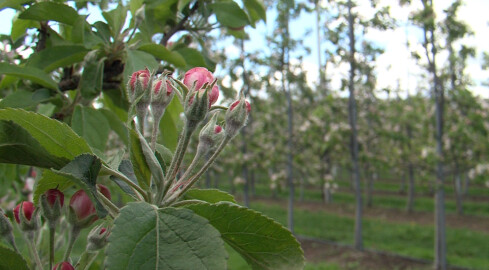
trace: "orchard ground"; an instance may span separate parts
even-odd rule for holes
[[[415,201],[415,212],[410,214],[405,211],[407,195],[399,191],[399,182],[385,181],[376,182],[373,197],[373,208],[364,207],[363,232],[365,251],[353,250],[354,202],[353,192],[349,187],[349,182],[339,182],[340,188],[333,196],[333,202],[327,205],[322,202],[319,188],[311,186],[304,188],[302,201],[300,197],[300,189],[296,187],[296,197],[294,213],[295,232],[304,250],[307,263],[305,269],[432,269],[434,234],[433,200],[430,194],[429,187],[418,185]],[[446,207],[448,259],[451,269],[489,269],[489,215],[489,199],[487,188],[480,186],[470,186],[464,201],[464,215],[457,215],[453,195],[453,190],[447,185]],[[255,195],[251,197],[250,207],[262,212],[287,226],[287,192],[278,192],[273,199],[271,191],[264,185],[256,184]],[[230,269],[248,269],[245,263],[235,254],[230,254]],[[236,198],[242,202],[241,189],[236,187]]]

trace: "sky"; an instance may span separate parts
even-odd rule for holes
[[[398,6],[391,6],[391,13],[401,26],[395,29],[386,31],[373,30],[366,33],[365,38],[384,48],[385,52],[377,58],[376,69],[379,89],[386,88],[399,88],[414,94],[420,86],[417,80],[423,71],[411,57],[411,51],[420,50],[420,42],[421,37],[419,29],[411,26],[405,26],[412,9],[402,8]],[[483,71],[481,67],[483,51],[489,52],[489,20],[486,15],[489,10],[489,0],[466,0],[459,12],[459,19],[466,22],[475,34],[463,40],[464,44],[475,46],[477,54],[475,58],[468,61],[467,73],[472,78],[473,84],[470,88],[475,94],[485,98],[489,98],[489,88],[483,85],[482,82],[489,82],[489,71]],[[311,54],[304,58],[302,64],[308,74],[308,80],[312,86],[318,82],[318,58],[314,26],[315,14],[304,14],[291,24],[291,32],[294,37],[303,39],[305,45],[311,49]],[[266,47],[264,36],[274,30],[274,13],[269,11],[267,23],[260,23],[255,29],[247,28],[251,40],[245,44],[247,50],[256,50]],[[5,9],[0,12],[0,34],[10,34],[11,21],[15,13],[12,9]],[[327,75],[332,78],[331,87],[338,88],[341,80],[348,71],[347,65],[336,68]],[[358,12],[367,16],[372,13],[368,0],[358,0],[356,8]],[[444,0],[434,1],[439,20],[443,19],[443,10],[450,5],[452,1]],[[391,0],[379,0],[380,6],[395,2]],[[441,54],[438,63],[442,64],[446,59],[446,55]],[[101,18],[93,13],[89,18],[95,21]],[[229,47],[229,53],[233,54],[238,53],[236,48]],[[310,35],[304,38],[305,30],[311,30]],[[406,45],[407,39],[411,45],[410,49]]]

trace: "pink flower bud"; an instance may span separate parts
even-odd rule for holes
[[[163,89],[162,88],[162,80],[159,80],[155,83],[154,88],[154,94],[157,95],[158,95],[161,90],[165,90]],[[173,90],[171,86],[169,81],[167,79],[166,81],[166,95],[169,96],[170,96]]]
[[[217,85],[214,85],[214,86],[210,92],[208,93],[209,99],[209,106],[213,105],[218,99],[219,95],[219,89]]]
[[[192,89],[195,83],[195,87],[194,90],[198,90],[206,83],[211,83],[215,79],[214,78],[211,72],[209,72],[206,68],[200,67],[196,67],[191,69],[185,73],[183,83],[186,85],[188,89]]]
[[[69,205],[71,214],[72,212],[75,216],[69,219],[73,222],[78,223],[80,226],[85,227],[90,225],[98,219],[95,207],[90,198],[84,190],[79,190],[71,197]],[[106,198],[111,199],[111,195],[109,191],[105,186],[101,185],[97,185],[99,190]]]
[[[237,100],[231,104],[225,115],[226,127],[227,136],[234,137],[241,128],[246,125],[247,119],[249,114],[251,110],[251,106],[248,101],[247,102],[242,95],[239,100]]]
[[[108,243],[107,239],[111,232],[101,225],[100,225],[93,228],[88,235],[87,240],[87,245],[86,249],[92,252],[97,251],[105,247]]]
[[[232,111],[240,102],[240,100],[236,100],[236,101],[232,103],[230,107],[230,111]],[[249,113],[251,110],[251,106],[249,102],[247,101],[245,101],[245,104],[247,113]]]
[[[130,85],[130,89],[133,93],[135,91],[136,87],[136,81],[139,80],[142,84],[143,88],[146,89],[148,85],[150,77],[151,76],[149,70],[147,69],[143,69],[145,70],[140,70],[133,73],[131,77],[129,85]]]
[[[65,261],[66,262],[62,262],[57,264],[53,267],[53,270],[74,270],[74,268],[70,263]]]
[[[21,223],[21,220],[19,216],[20,212],[21,204],[24,217],[29,221],[31,220],[33,212],[34,212],[35,208],[33,203],[28,201],[23,201],[25,202],[22,202],[15,207],[13,211],[16,222],[19,224]]]
[[[215,134],[217,134],[221,132],[222,131],[222,127],[218,125],[216,125],[214,131]]]
[[[46,194],[47,201],[51,207],[53,207],[57,199],[58,199],[60,203],[60,207],[64,205],[64,195],[60,190],[56,189],[50,189],[44,193]]]

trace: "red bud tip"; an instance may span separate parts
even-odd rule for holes
[[[84,190],[79,190],[71,197],[69,205],[73,210],[79,220],[82,220],[88,217],[96,214],[95,207],[89,197]],[[111,195],[109,190],[105,186],[101,185],[97,185],[99,190],[106,198],[111,199]],[[98,218],[94,217],[93,222]]]
[[[159,81],[157,81],[154,87],[154,93],[157,94],[158,94],[161,86],[162,82],[160,79]]]
[[[14,209],[13,211],[15,219],[18,224],[20,224],[20,219],[19,217],[21,204],[24,215],[28,221],[30,221],[35,208],[33,203],[28,201],[24,201],[24,202],[19,203]]]
[[[214,129],[215,134],[217,134],[221,132],[222,131],[222,127],[218,125],[216,125],[215,127],[215,131]]]
[[[47,198],[48,203],[52,206],[55,204],[56,198],[59,198],[60,204],[62,207],[64,204],[64,195],[60,190],[56,189],[49,189],[45,194]]]
[[[219,89],[217,85],[214,85],[214,86],[208,95],[209,99],[209,105],[213,105],[218,99],[219,95]]]
[[[53,268],[53,270],[74,270],[74,268],[70,263],[65,261],[65,262],[60,263],[56,264]]]
[[[151,75],[148,69],[143,69],[145,70],[140,70],[135,72],[131,75],[130,84],[131,91],[134,91],[135,89],[136,80],[138,79],[142,80],[143,86],[146,89]]]
[[[99,234],[102,235],[106,230],[106,228],[103,228],[101,229]]]
[[[231,104],[230,108],[231,112],[240,102],[240,100],[237,100]],[[249,102],[247,101],[245,101],[245,103],[246,109],[248,113],[251,111],[251,106]]]
[[[99,184],[97,186],[99,191],[107,198],[110,200],[111,198],[111,194],[109,190],[106,186]]]

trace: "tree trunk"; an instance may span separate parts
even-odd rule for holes
[[[368,163],[367,162],[365,170],[366,180],[366,205],[369,209],[370,208],[373,206],[373,174],[371,171],[370,164]]]
[[[447,270],[446,244],[445,200],[443,162],[443,118],[444,94],[443,85],[439,83],[439,78],[437,74],[436,59],[436,49],[434,29],[436,24],[431,23],[424,27],[424,47],[426,54],[429,68],[433,78],[433,88],[435,99],[435,111],[436,133],[436,151],[438,159],[436,171],[435,194],[435,241],[434,250],[435,254],[434,267],[437,270]],[[428,10],[434,13],[432,0],[421,0],[425,10]]]
[[[250,180],[252,181],[250,181],[251,187],[251,195],[252,197],[256,197],[255,180],[255,171],[253,170],[251,170]]]
[[[399,188],[399,193],[401,194],[405,194],[406,190],[406,173],[404,172],[402,172],[401,178],[401,182]]]
[[[288,7],[285,11],[284,22],[284,26],[285,30],[283,38],[281,55],[282,59],[282,69],[281,67],[282,75],[282,89],[285,94],[287,102],[287,120],[288,136],[287,143],[288,147],[287,160],[287,184],[289,189],[288,210],[288,228],[293,234],[294,230],[294,216],[293,212],[294,196],[293,167],[293,120],[292,99],[290,89],[288,86],[289,64],[289,54],[288,50],[289,42],[289,21],[290,11],[292,7]]]
[[[408,190],[408,195],[406,209],[408,213],[413,213],[414,209],[414,196],[415,192],[414,173],[414,166],[411,161],[410,163],[409,161],[408,168],[409,183]]]
[[[354,24],[354,20],[352,12],[352,1],[348,0],[348,16],[350,47],[350,60],[349,58],[350,65],[349,88],[349,120],[351,131],[351,139],[350,146],[353,169],[353,178],[356,202],[355,213],[354,243],[354,247],[359,250],[363,250],[362,227],[362,213],[363,215],[362,197],[359,168],[358,159],[357,123],[355,92],[354,86],[355,72],[355,47]]]
[[[470,178],[469,180],[468,174],[469,173],[465,172],[464,177],[463,189],[463,193],[464,197],[466,195],[468,191],[469,184]]]
[[[408,162],[408,175],[409,179],[408,194],[406,209],[408,213],[412,213],[414,210],[414,196],[415,192],[414,171],[414,166],[410,158],[412,150],[412,144],[411,144],[413,136],[412,131],[411,125],[408,124],[406,127],[406,133],[408,140],[407,139],[408,155],[409,155]]]
[[[456,206],[457,214],[459,215],[463,215],[463,193],[461,179],[461,175],[458,164],[455,164],[454,184],[454,193],[456,201]]]

